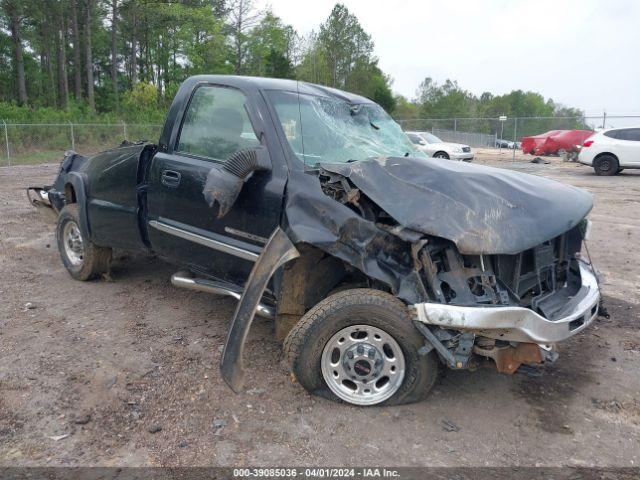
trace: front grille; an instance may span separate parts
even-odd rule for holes
[[[562,235],[514,255],[461,255],[450,241],[434,240],[427,245],[419,257],[424,267],[421,271],[430,297],[439,302],[463,306],[486,305],[510,305],[530,308],[551,321],[559,317],[568,301],[577,294],[582,285],[577,255],[581,250],[583,235],[577,226]]]
[[[581,248],[582,238],[579,229],[576,227],[562,235],[516,255],[495,255],[494,260],[494,270],[497,278],[500,282],[521,305],[531,308],[550,320],[580,288],[581,282],[576,256]]]

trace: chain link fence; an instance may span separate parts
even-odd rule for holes
[[[524,117],[502,118],[437,118],[415,119],[401,119],[397,120],[405,131],[411,131],[430,132],[445,141],[468,144],[473,147],[491,147],[500,148],[507,142],[520,142],[523,137],[541,134],[553,130],[595,130],[603,128],[617,128],[628,127],[640,124],[640,115],[629,115],[623,116],[615,115],[564,117]]]
[[[145,140],[156,142],[159,138],[162,125],[121,123],[113,124],[72,123],[60,124],[39,124],[9,123],[0,121],[0,143],[4,146],[1,156],[0,165],[11,165],[57,161],[62,158],[62,152],[70,149],[86,155],[117,146],[124,140],[134,141]],[[478,148],[503,148],[506,142],[520,142],[522,137],[544,133],[551,130],[617,128],[640,125],[640,115],[603,115],[599,116],[565,117],[522,117],[501,119],[497,118],[455,118],[401,119],[397,120],[405,131],[428,131],[445,141],[465,144]]]
[[[78,123],[54,124],[29,124],[0,122],[0,142],[4,144],[4,149],[5,165],[13,165],[56,161],[61,160],[64,150],[72,150],[85,155],[91,154],[117,146],[125,140],[132,141],[145,140],[156,142],[159,138],[162,125],[120,123],[116,124]]]

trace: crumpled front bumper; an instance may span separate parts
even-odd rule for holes
[[[528,308],[507,306],[483,307],[472,307],[427,303],[415,304],[411,306],[416,320],[428,324],[458,330],[472,331],[489,338],[519,342],[530,342],[540,344],[547,344],[562,341],[581,331],[594,321],[598,313],[600,294],[595,274],[590,265],[579,261],[582,286],[578,292],[567,304],[562,317],[552,321],[547,319]]]

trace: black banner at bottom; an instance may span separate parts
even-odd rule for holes
[[[174,468],[162,467],[0,467],[0,480],[79,480],[198,480],[257,479],[355,479],[433,480],[494,480],[503,478],[517,480],[640,480],[640,468],[554,467],[367,467],[181,467]]]

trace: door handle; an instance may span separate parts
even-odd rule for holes
[[[161,182],[166,186],[175,188],[179,185],[181,178],[181,173],[171,170],[163,170],[161,174]]]

